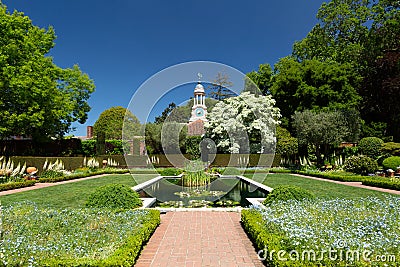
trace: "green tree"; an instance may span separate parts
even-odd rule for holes
[[[344,141],[347,141],[348,136],[354,136],[355,134],[350,132],[354,129],[349,127],[349,123],[343,113],[336,111],[317,112],[308,110],[301,112],[297,112],[292,116],[293,120],[293,124],[299,144],[304,146],[311,145],[315,148],[315,151],[318,165],[322,165],[324,160],[328,158],[332,148]]]
[[[271,66],[268,64],[260,64],[258,70],[246,74],[245,86],[245,90],[243,91],[249,91],[257,96],[260,92],[265,95],[270,94],[270,88],[272,84],[272,80],[271,82],[273,72]]]
[[[228,75],[218,72],[215,80],[211,82],[210,86],[207,88],[211,91],[209,94],[210,97],[215,99],[219,101],[227,98],[235,96],[235,93],[234,93],[228,88],[233,86],[233,84],[229,79]]]
[[[180,154],[185,148],[185,142],[187,135],[187,127],[186,123],[167,122],[162,125],[161,134],[161,141],[163,150],[163,154]]]
[[[360,108],[361,117],[366,121],[364,130],[367,136],[374,132],[382,136],[381,125],[386,124],[386,128],[382,132],[387,136],[392,136],[396,140],[400,140],[400,127],[396,127],[400,122],[400,107],[397,100],[400,90],[398,85],[400,81],[400,5],[398,1],[384,0],[377,1],[371,0],[333,0],[328,3],[322,4],[317,15],[319,22],[304,39],[294,44],[293,55],[298,61],[310,60],[315,59],[326,62],[333,61],[350,64],[354,72],[363,77],[362,83],[356,88],[363,100],[363,104]]]
[[[287,57],[280,60],[275,66],[275,74],[272,79],[273,83],[270,89],[272,95],[277,102],[277,106],[281,109],[283,127],[290,129],[290,119],[295,111],[333,109],[348,110],[357,109],[361,99],[357,92],[357,88],[361,77],[355,73],[349,63],[341,64],[334,62],[323,62],[316,60],[305,60],[301,62],[296,61],[293,57]]]
[[[131,140],[135,136],[139,135],[141,127],[140,122],[135,115],[134,115],[127,109],[120,106],[112,107],[102,112],[93,127],[94,135],[97,135],[102,132],[105,134],[105,139],[114,139],[121,140],[123,136],[123,140]]]
[[[163,148],[162,150],[161,140],[161,136],[162,124],[151,123],[147,123],[145,126],[145,143],[147,151],[147,153],[151,155],[156,154],[162,154]]]
[[[43,29],[33,25],[31,19],[20,12],[9,13],[4,5],[0,5],[0,139],[15,135],[30,136],[35,139],[55,137],[59,138],[72,130],[71,125],[74,122],[84,123],[87,118],[87,113],[90,109],[87,101],[95,87],[93,81],[75,65],[73,68],[63,69],[55,65],[50,56],[46,56],[54,45],[55,35],[53,28]]]
[[[294,162],[298,153],[298,140],[290,134],[290,132],[286,129],[279,126],[276,129],[276,131],[277,143],[275,152],[280,155],[281,155],[282,158],[289,160],[292,162]]]
[[[164,122],[171,113],[176,107],[176,104],[173,102],[171,102],[168,106],[168,107],[164,109],[164,110],[160,116],[155,117],[155,123],[159,124]]]
[[[357,65],[362,47],[362,42],[367,34],[368,30],[367,22],[371,19],[371,0],[334,0],[322,4],[317,14],[317,18],[319,22],[304,39],[294,44],[293,54],[298,60],[313,59],[317,59],[321,61],[335,61],[341,63],[353,63]]]

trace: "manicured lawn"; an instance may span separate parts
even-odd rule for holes
[[[4,205],[12,204],[16,202],[27,201],[31,201],[36,203],[40,207],[65,208],[80,208],[84,207],[87,197],[98,187],[103,185],[116,183],[117,184],[125,184],[130,186],[134,186],[138,183],[135,181],[143,181],[155,177],[155,175],[147,174],[139,174],[134,176],[134,180],[131,175],[112,175],[81,181],[44,188],[8,195],[0,197],[1,204]]]
[[[367,189],[353,187],[334,183],[326,181],[320,181],[312,179],[304,178],[288,174],[268,174],[262,183],[273,188],[279,185],[293,185],[301,187],[310,191],[314,193],[317,197],[322,198],[353,198],[373,196],[377,197],[381,197],[389,194]],[[266,174],[255,174],[257,175],[253,178],[258,181],[262,181]],[[244,175],[250,178],[253,176],[251,175]]]

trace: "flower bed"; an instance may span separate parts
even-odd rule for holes
[[[279,202],[268,207],[264,210],[252,209],[242,211],[242,223],[244,228],[260,250],[264,250],[258,254],[271,266],[347,266],[371,266],[371,260],[376,262],[385,258],[385,266],[398,266],[400,259],[400,230],[399,226],[400,208],[400,198],[391,196],[382,199],[374,198],[368,198],[304,201],[295,201]]]
[[[150,237],[160,222],[159,212],[155,210],[132,210],[117,212],[102,209],[66,209],[62,210],[50,209],[39,209],[32,204],[24,203],[19,203],[12,206],[3,207],[2,233],[3,237],[0,258],[0,265],[21,266],[132,266],[136,259],[143,245]]]

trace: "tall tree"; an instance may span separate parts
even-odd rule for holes
[[[210,97],[215,99],[219,101],[230,97],[235,96],[235,94],[228,88],[233,86],[233,83],[229,80],[229,76],[220,72],[218,72],[215,80],[213,80],[208,88],[211,92],[209,94]]]
[[[155,123],[160,124],[164,122],[171,113],[176,107],[176,104],[173,102],[171,102],[168,106],[168,107],[164,109],[164,110],[160,116],[155,117]]]
[[[358,133],[351,132],[355,130],[350,127],[351,120],[349,121],[343,113],[337,111],[317,112],[306,110],[302,112],[296,112],[293,116],[293,123],[298,141],[300,145],[314,145],[318,165],[323,165],[323,160],[327,158],[332,148],[344,141],[349,141],[346,139]]]
[[[317,59],[323,61],[329,61],[333,60],[342,63],[350,63],[356,66],[359,60],[359,56],[363,48],[362,43],[368,32],[368,23],[371,19],[372,14],[371,10],[372,0],[333,0],[327,3],[323,3],[318,11],[317,18],[319,22],[304,39],[294,44],[293,54],[298,60],[311,59]]]
[[[275,66],[275,74],[272,79],[273,83],[270,89],[272,95],[277,102],[277,106],[280,108],[282,116],[282,124],[290,130],[290,119],[295,111],[314,110],[333,109],[348,110],[357,109],[360,102],[360,97],[357,92],[357,88],[360,81],[360,76],[354,72],[350,64],[341,64],[333,61],[327,62],[323,62],[316,60],[305,60],[301,62],[296,61],[293,57],[287,57],[280,60]]]
[[[396,126],[400,124],[400,106],[397,101],[400,95],[400,15],[399,9],[400,3],[393,1],[381,1],[380,5],[374,7],[376,21],[382,21],[379,23],[374,23],[364,44],[365,49],[361,55],[361,58],[363,63],[361,71],[364,79],[359,91],[363,99],[364,104],[361,109],[361,113],[367,124],[366,125],[376,130],[375,125],[379,126],[385,124],[386,126],[384,131],[387,136],[392,136],[396,141],[400,141],[400,127]]]
[[[112,107],[102,112],[93,127],[94,135],[98,135],[102,133],[105,135],[105,139],[130,140],[135,136],[139,135],[141,127],[140,122],[134,114],[129,110],[120,106]]]
[[[87,113],[90,109],[87,101],[95,87],[93,82],[86,74],[82,73],[77,65],[70,69],[62,69],[54,64],[51,57],[46,56],[54,45],[55,35],[53,28],[44,29],[34,26],[29,18],[20,12],[9,13],[4,5],[0,5],[0,139],[7,138],[12,135],[19,135],[30,136],[34,139],[56,137],[60,137],[72,130],[71,123],[76,122],[84,123],[87,118]]]
[[[270,94],[271,80],[273,72],[271,66],[268,64],[260,64],[258,70],[247,73],[245,83],[245,90],[243,91],[249,91],[254,94],[259,95],[257,94],[261,93],[265,95]],[[256,85],[256,88],[254,88],[254,85]],[[250,80],[246,79],[249,78]]]

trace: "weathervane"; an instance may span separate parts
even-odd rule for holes
[[[199,73],[197,74],[198,78],[198,81],[200,84],[201,80],[202,76],[203,77],[201,73]]]

